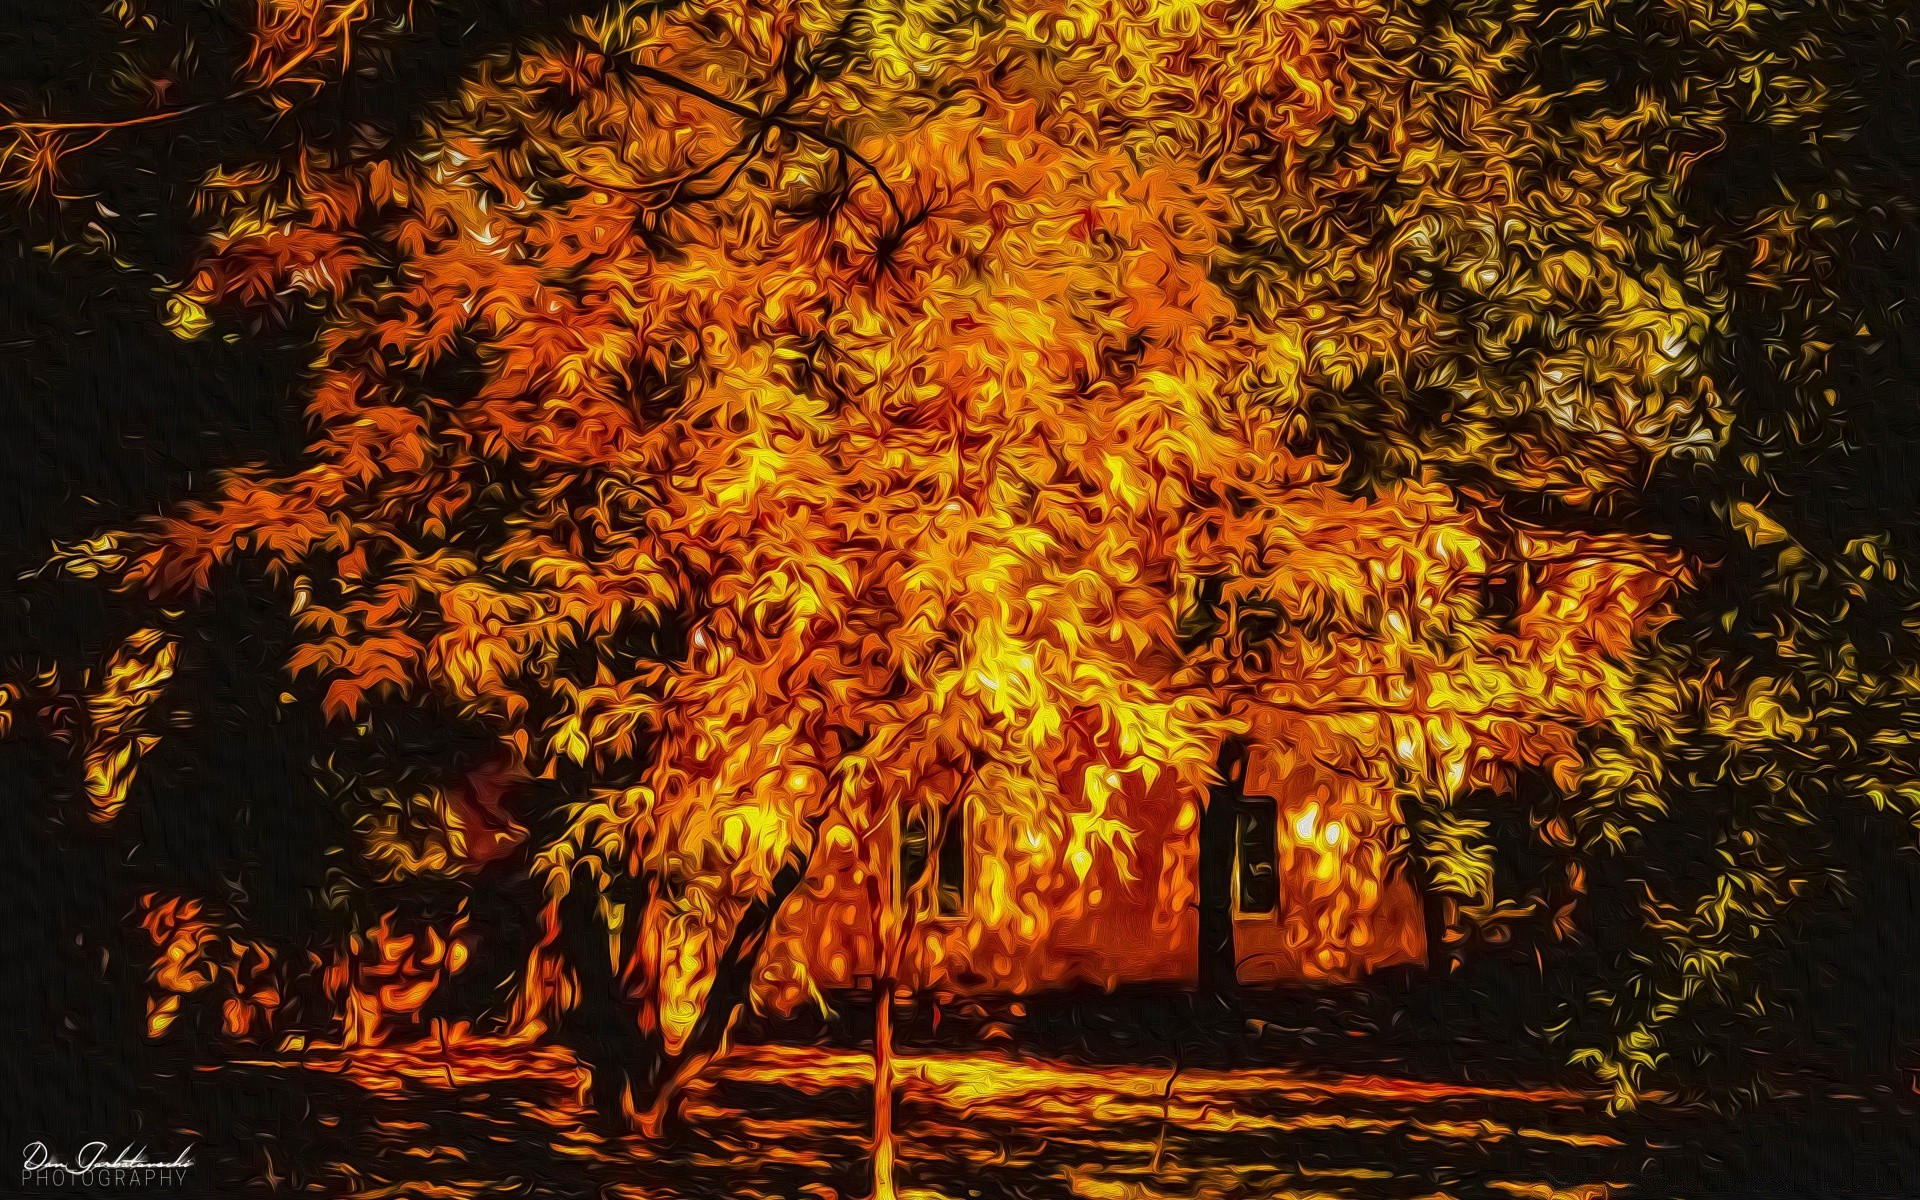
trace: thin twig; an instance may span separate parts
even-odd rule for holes
[[[744,103],[721,96],[667,71],[637,63],[628,67],[634,74],[681,92],[747,121],[763,123],[768,127],[782,128],[820,143],[860,165],[874,180],[884,194],[894,217],[897,230],[904,230],[908,219],[898,197],[876,164],[846,142],[826,129],[779,115],[785,104],[764,112]]]
[[[796,93],[789,93],[763,117],[755,119],[745,136],[741,137],[729,151],[668,180],[661,180],[640,189],[601,184],[621,193],[646,195],[665,190],[666,196],[656,202],[643,201],[644,211],[651,213],[671,208],[678,202],[687,186],[698,182],[739,156],[741,161],[715,191],[689,197],[696,202],[709,202],[724,196],[745,168],[762,149],[761,141],[795,99]]]
[[[106,132],[171,121],[272,89],[320,51],[324,42],[339,32],[344,25],[364,15],[367,0],[352,0],[310,43],[285,63],[256,82],[216,98],[124,118],[102,119],[10,121],[0,124],[0,131],[29,133],[97,131]]]
[[[1162,1119],[1150,1169],[1150,1173],[1157,1175],[1160,1170],[1170,1119],[1170,1104],[1176,1081],[1181,1068],[1181,1059],[1176,1035],[1172,1069],[1169,1075],[1163,1097]]]
[[[444,1018],[435,1018],[435,1023],[443,1067],[449,1090],[457,1090],[447,1042],[446,1031],[446,1022]]]

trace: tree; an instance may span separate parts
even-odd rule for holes
[[[1234,766],[1253,751],[1308,754],[1354,783],[1342,817],[1356,844],[1383,854],[1408,797],[1431,883],[1487,928],[1515,916],[1494,882],[1486,815],[1525,770],[1546,770],[1569,810],[1541,836],[1588,863],[1669,796],[1674,735],[1725,737],[1739,723],[1706,667],[1660,641],[1696,571],[1646,519],[1648,482],[1717,453],[1730,407],[1706,366],[1728,299],[1719,245],[1678,209],[1688,156],[1726,123],[1726,84],[1673,133],[1622,149],[1618,112],[1569,113],[1529,74],[1566,30],[1490,3],[1435,16],[1384,3],[1168,10],[1112,4],[613,6],[575,34],[485,62],[402,148],[325,148],[219,175],[202,190],[218,226],[203,264],[168,304],[183,337],[223,320],[312,323],[311,450],[295,469],[236,468],[197,504],[66,550],[65,563],[169,602],[205,589],[240,555],[263,561],[300,634],[289,664],[342,727],[377,745],[398,710],[431,701],[498,753],[504,778],[551,781],[570,804],[517,867],[545,886],[545,927],[515,1001],[527,1029],[613,988],[639,1048],[597,1081],[604,1105],[657,1124],[681,1082],[718,1049],[782,907],[830,839],[864,844],[884,914],[900,893],[887,841],[910,808],[949,821],[960,795],[985,808],[1015,854],[1021,828],[1057,830],[1067,872],[1131,845],[1114,796],[1135,784],[1209,798],[1202,821],[1230,829]],[[438,791],[364,833],[373,848],[433,839],[444,876],[489,869]],[[1231,924],[1217,887],[1202,900],[1208,982],[1231,984]],[[1646,1026],[1629,1023],[1597,1062],[1631,1096]],[[1009,876],[982,880],[988,917],[1012,904]],[[910,901],[878,939],[886,959],[916,910]],[[879,1047],[884,1060],[892,973],[881,969]]]
[[[430,690],[491,731],[521,773],[575,779],[583,797],[567,835],[540,855],[557,905],[582,863],[651,881],[632,955],[662,1063],[701,1060],[725,1027],[702,998],[738,996],[768,922],[830,821],[869,831],[959,773],[1014,822],[1077,821],[1076,854],[1125,839],[1104,805],[1123,775],[1163,773],[1203,792],[1225,741],[1309,724],[1347,748],[1348,768],[1455,790],[1524,761],[1568,761],[1571,727],[1606,719],[1674,575],[1664,550],[1617,534],[1540,538],[1434,482],[1385,481],[1370,500],[1340,494],[1322,457],[1297,446],[1305,331],[1217,280],[1212,262],[1265,182],[1258,155],[1220,164],[1217,130],[1277,113],[1308,80],[1291,66],[1303,38],[1337,83],[1337,45],[1304,26],[1166,28],[1145,17],[1030,22],[920,13],[894,28],[855,11],[799,6],[771,11],[615,12],[570,44],[488,64],[404,157],[302,164],[234,191],[212,255],[170,310],[188,333],[210,305],[318,310],[313,451],[298,472],[234,471],[212,498],[134,532],[79,547],[68,561],[166,597],[204,586],[235,552],[260,554],[290,592],[303,638],[290,667],[325,683],[327,711],[345,722]],[[1497,582],[1519,557],[1536,563],[1515,612],[1494,612]],[[1056,71],[1121,53],[1139,70],[1087,75],[1070,97]],[[524,1012],[547,1012],[550,969],[535,964]],[[907,46],[938,71],[937,94],[899,67]],[[1176,48],[1209,65],[1188,76],[1147,64]],[[645,1109],[676,1073],[662,1066],[632,1100]],[[1176,94],[1199,106],[1197,121],[1165,116]],[[1272,146],[1308,135],[1284,124],[1263,130]]]

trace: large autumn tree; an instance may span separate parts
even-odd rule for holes
[[[66,550],[66,566],[169,603],[221,586],[238,559],[261,562],[298,635],[288,666],[348,740],[376,758],[395,714],[429,701],[495,749],[493,784],[354,792],[364,859],[388,881],[466,878],[509,860],[544,883],[547,930],[517,989],[522,1024],[552,1022],[592,988],[618,991],[638,1049],[604,1099],[642,1112],[717,1046],[776,916],[828,839],[885,840],[910,807],[981,803],[1010,829],[1046,824],[1079,853],[1121,853],[1128,830],[1106,803],[1127,779],[1212,794],[1260,742],[1315,746],[1325,765],[1376,784],[1371,833],[1411,823],[1413,858],[1471,922],[1495,926],[1517,911],[1496,889],[1489,809],[1538,768],[1566,811],[1539,824],[1579,899],[1582,863],[1625,849],[1666,806],[1718,785],[1676,741],[1777,745],[1782,683],[1734,682],[1663,633],[1699,572],[1646,518],[1653,489],[1722,453],[1734,407],[1711,368],[1733,300],[1723,263],[1731,239],[1688,218],[1679,199],[1688,169],[1740,115],[1740,22],[1703,49],[1705,90],[1667,119],[1566,102],[1536,77],[1549,54],[1597,34],[1491,4],[1434,12],[1393,3],[615,5],[574,31],[487,62],[399,146],[315,146],[215,174],[201,190],[217,224],[204,262],[167,303],[183,337],[238,321],[311,323],[310,449],[295,468],[235,467],[198,502]],[[1680,915],[1652,913],[1653,970],[1630,969],[1587,1053],[1628,1098],[1656,1062],[1659,1032],[1733,956],[1711,907]],[[555,827],[530,832],[495,795],[537,779],[566,797]],[[613,969],[554,952],[565,927],[584,918],[613,937]],[[1714,888],[1766,897],[1791,887],[1735,860]],[[1750,499],[1725,510],[1760,545],[1789,541]],[[147,735],[128,718],[102,769],[125,775]],[[151,664],[160,634],[122,656]]]

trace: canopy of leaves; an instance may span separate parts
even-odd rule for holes
[[[534,859],[556,906],[576,867],[672,881],[647,935],[652,981],[689,1021],[727,932],[788,858],[839,826],[860,837],[906,807],[969,795],[1011,821],[1124,840],[1106,801],[1125,777],[1204,788],[1224,738],[1276,739],[1370,785],[1355,831],[1387,841],[1416,797],[1415,850],[1476,923],[1515,915],[1495,886],[1489,810],[1528,767],[1549,772],[1561,810],[1539,820],[1578,899],[1584,862],[1657,860],[1648,845],[1676,809],[1727,808],[1719,862],[1662,892],[1651,867],[1644,934],[1597,996],[1614,1018],[1582,1052],[1629,1098],[1658,1064],[1660,1031],[1704,995],[1735,996],[1733,966],[1817,875],[1796,865],[1792,832],[1828,794],[1913,809],[1900,649],[1863,659],[1843,629],[1848,598],[1896,577],[1894,557],[1869,540],[1825,561],[1764,511],[1764,486],[1728,482],[1751,380],[1727,366],[1749,295],[1784,289],[1816,311],[1831,221],[1800,202],[1705,220],[1687,205],[1688,174],[1746,124],[1819,124],[1828,105],[1779,47],[1799,14],[1697,4],[1672,11],[1324,0],[1297,5],[1001,2],[616,5],[566,37],[487,62],[401,146],[329,150],[218,173],[202,190],[218,228],[202,267],[168,304],[183,337],[223,320],[311,322],[310,452],[294,470],[235,469],[201,502],[66,550],[67,565],[167,599],[209,587],[237,555],[265,561],[299,632],[289,667],[320,690],[328,715],[377,742],[387,713],[430,699],[483,733],[515,775],[557,779],[577,801]],[[1710,482],[1783,612],[1771,658],[1714,645],[1687,590],[1717,569],[1662,536],[1664,496]],[[1611,44],[1657,33],[1678,48],[1627,97],[1595,71]],[[460,874],[475,858],[442,827],[437,855],[373,853],[407,872]],[[372,839],[429,836],[434,807],[396,803]],[[298,19],[358,20],[358,5],[326,5]]]

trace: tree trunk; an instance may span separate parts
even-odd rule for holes
[[[597,884],[584,867],[578,869],[561,911],[560,943],[580,987],[576,1007],[560,1021],[559,1035],[589,1070],[591,1104],[603,1121],[618,1130],[636,1128],[655,1137],[670,1126],[679,1092],[718,1051],[735,1012],[747,998],[758,959],[780,909],[806,876],[811,856],[811,838],[805,846],[793,845],[766,894],[748,904],[717,964],[713,984],[698,1020],[677,1052],[668,1051],[654,1006],[632,1002],[628,983],[615,972],[608,947],[610,932],[599,910]],[[644,911],[634,911],[627,919],[636,930],[644,919]],[[656,893],[647,888],[641,901],[642,909],[654,901]],[[816,836],[821,818],[808,822],[809,833]]]
[[[1415,886],[1419,890],[1424,918],[1427,966],[1432,974],[1442,976],[1451,974],[1458,965],[1458,948],[1453,941],[1454,922],[1451,915],[1453,901],[1428,882],[1428,873],[1416,871]]]
[[[1233,929],[1232,892],[1236,852],[1237,812],[1245,774],[1247,749],[1240,738],[1228,738],[1219,749],[1216,767],[1218,779],[1210,789],[1200,828],[1199,859],[1199,937],[1198,982],[1203,998],[1226,1000],[1236,991],[1237,979]]]
[[[806,850],[793,846],[767,893],[753,901],[742,915],[727,946],[716,965],[715,978],[699,1017],[677,1053],[668,1053],[656,1018],[643,1032],[651,1067],[636,1088],[635,1103],[640,1112],[639,1128],[650,1137],[662,1134],[673,1121],[679,1093],[719,1051],[735,1012],[747,1001],[758,959],[781,907],[806,876],[811,856],[811,837]],[[820,820],[810,821],[810,832],[816,834]]]
[[[1434,816],[1431,810],[1417,798],[1409,797],[1402,801],[1402,819],[1409,835],[1403,859],[1408,880],[1413,885],[1421,905],[1428,972],[1437,976],[1449,975],[1456,968],[1459,947],[1452,941],[1454,922],[1451,915],[1455,902],[1436,884],[1435,855],[1429,850],[1427,829]]]
[[[894,983],[888,979],[875,979],[874,1104],[874,1134],[872,1152],[874,1179],[873,1200],[895,1200],[894,1175],[893,1092],[892,1014]]]
[[[875,936],[873,994],[875,1004],[872,1162],[874,1179],[873,1200],[895,1200],[894,1174],[892,1011],[902,933],[901,881],[897,867],[899,853],[895,814],[888,816],[869,839],[868,889]]]
[[[649,1067],[645,1046],[637,1036],[638,1014],[620,984],[609,947],[609,931],[598,905],[599,887],[591,871],[584,865],[577,867],[558,913],[556,944],[571,967],[579,991],[573,1009],[557,1019],[556,1033],[589,1071],[589,1099],[595,1112],[614,1129],[624,1128],[633,1080],[644,1077]]]

